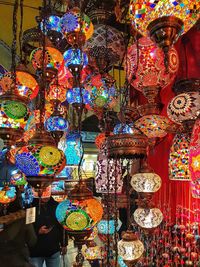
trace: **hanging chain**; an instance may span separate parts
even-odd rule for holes
[[[20,28],[19,37],[20,53],[20,59],[21,63],[23,61],[23,57],[22,44],[23,27],[23,8],[24,0],[20,0]]]
[[[11,68],[13,73],[14,79],[14,85],[16,85],[16,58],[17,42],[17,15],[19,3],[18,0],[15,0],[13,12],[13,24],[12,26],[13,38],[11,51],[12,55],[12,63]]]

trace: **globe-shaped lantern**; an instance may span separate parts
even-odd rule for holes
[[[0,187],[0,204],[7,205],[12,202],[16,199],[16,190],[14,186],[10,186],[6,185],[4,187]]]
[[[192,181],[197,181],[198,184],[200,184],[200,145],[200,119],[197,119],[193,128],[190,145],[189,150],[189,168]]]
[[[38,177],[42,176],[51,177],[55,175],[61,171],[64,167],[66,162],[64,153],[56,147],[52,145],[33,144],[31,145],[25,146],[21,148],[17,151],[15,159],[16,159],[16,166],[28,177]]]
[[[179,61],[177,52],[174,47],[169,50],[169,58],[168,71],[166,72],[164,61],[164,55],[163,51],[159,48],[147,37],[143,37],[138,40],[138,45],[135,43],[128,48],[126,60],[127,71],[128,79],[132,86],[136,89],[143,92],[146,97],[150,101],[154,100],[160,89],[164,88],[171,83],[174,79],[179,66]]]
[[[75,88],[73,88],[68,90],[66,95],[66,99],[68,103],[73,105],[74,106],[79,105],[81,104],[86,105],[90,104],[90,97],[89,93],[86,89],[77,87]]]
[[[105,71],[107,70],[115,64],[122,61],[124,56],[125,50],[125,45],[124,38],[122,33],[116,29],[108,25],[101,24],[97,24],[94,28],[94,32],[92,38],[88,40],[84,48],[84,49],[88,54],[91,61],[90,63],[92,64],[93,59],[95,64],[99,69],[101,71]]]
[[[115,81],[112,76],[108,75],[95,75],[89,76],[89,78],[85,81],[84,85],[85,89],[89,92],[90,96],[90,107],[95,111],[97,110],[108,109],[112,108],[116,103],[117,97],[117,92],[115,86],[114,88],[114,83]]]
[[[186,1],[182,0],[178,1],[173,1],[169,0],[163,1],[152,1],[142,0],[144,1],[136,0],[131,0],[129,7],[129,14],[133,27],[137,30],[143,35],[150,35],[153,40],[161,47],[166,50],[175,42],[176,42],[180,34],[188,31],[195,23],[199,17],[198,9],[199,11],[200,4],[198,0],[194,1]]]
[[[198,92],[187,92],[179,94],[172,99],[168,105],[167,110],[168,117],[174,122],[178,122],[179,123],[190,120],[195,120],[198,116],[200,113],[200,93]]]
[[[160,176],[153,172],[148,172],[144,171],[146,172],[142,172],[134,174],[131,179],[131,185],[136,192],[143,193],[154,193],[158,191],[159,190],[161,186],[161,181],[162,183]]]
[[[59,223],[69,232],[90,231],[101,219],[103,214],[103,209],[100,202],[97,199],[93,198],[92,192],[86,187],[84,182],[79,182],[71,192],[69,199],[62,202],[57,206],[56,213],[56,217]]]
[[[80,162],[83,152],[83,148],[81,142],[81,134],[75,131],[71,131],[62,137],[58,145],[58,148],[62,150],[64,153],[66,157],[66,165],[77,166],[81,163]]]
[[[142,228],[146,229],[150,229],[155,228],[160,225],[163,219],[163,215],[159,208],[137,208],[133,214],[135,222]]]
[[[11,90],[11,88],[12,86],[15,92],[15,93],[21,96],[29,99],[33,99],[37,96],[39,88],[38,84],[34,77],[29,73],[27,71],[17,70],[16,73],[16,83],[15,81],[14,74],[10,72],[6,72],[5,74],[1,76],[0,81],[0,95],[1,95]]]
[[[132,231],[126,231],[122,236],[122,241],[121,239],[118,243],[118,250],[119,256],[121,256],[124,262],[129,266],[134,266],[131,264],[134,264],[139,260],[142,255],[144,251],[144,246],[143,244]]]
[[[24,189],[22,193],[21,192],[22,199],[22,203],[24,207],[25,205],[25,208],[28,204],[28,206],[32,203],[34,199],[32,187],[28,184],[27,183],[24,187]]]
[[[84,44],[84,42],[90,38],[92,36],[93,32],[93,25],[88,16],[81,12],[79,8],[75,7],[74,8],[70,10],[65,14],[62,17],[60,21],[60,25],[62,33],[66,36],[67,40],[70,45],[76,45],[80,46]]]
[[[166,130],[169,124],[169,119],[164,116],[160,115],[145,115],[138,119],[135,123],[135,127],[139,129],[142,132],[149,138],[161,138],[168,134]]]
[[[11,177],[10,178],[10,184],[14,185],[15,186],[25,186],[27,184],[26,177],[22,172],[18,170],[14,170],[12,173]]]
[[[53,116],[53,115],[49,117],[45,122],[45,126],[46,130],[51,132],[54,131],[58,131],[67,132],[69,128],[69,124],[67,120],[61,116]]]
[[[61,102],[64,102],[66,99],[66,94],[67,90],[65,86],[58,84],[50,84],[48,91],[48,93],[46,95],[46,100],[49,101],[54,101],[56,99]]]
[[[61,52],[55,48],[51,47],[46,47],[45,50],[44,58],[45,64],[44,63],[46,79],[49,82],[51,82],[56,76],[61,65],[63,61],[63,57]],[[41,71],[43,67],[43,49],[44,48],[40,47],[32,51],[30,58],[31,63],[34,69],[38,71]]]
[[[186,181],[190,180],[189,163],[189,153],[190,139],[190,134],[186,133],[182,133],[180,134],[176,134],[173,140],[172,145],[170,149],[169,162],[169,179],[174,180],[181,180]]]
[[[40,25],[40,29],[45,33],[47,33],[49,31],[55,31],[59,32],[61,31],[60,22],[60,17],[59,17],[55,15],[51,15],[45,18],[45,24],[44,21],[41,21]]]
[[[88,64],[88,59],[87,54],[81,51],[80,49],[76,48],[71,48],[66,51],[65,51],[63,55],[64,59],[64,63],[67,68],[69,69],[73,76],[76,76],[80,74],[81,69],[87,66]]]

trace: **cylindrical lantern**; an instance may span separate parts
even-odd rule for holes
[[[176,134],[173,140],[172,145],[170,149],[169,162],[169,179],[174,180],[181,180],[186,181],[190,180],[189,165],[189,154],[190,138],[190,134],[186,133],[182,133],[180,134]]]
[[[193,128],[191,139],[190,147],[189,152],[189,168],[191,176],[192,181],[200,181],[200,119],[197,119]]]

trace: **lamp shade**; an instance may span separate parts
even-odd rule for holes
[[[200,181],[200,119],[197,119],[194,125],[192,133],[190,146],[189,151],[189,168],[192,182],[193,181]]]
[[[97,224],[98,232],[99,234],[110,235],[115,234],[113,233],[118,232],[121,227],[122,224],[120,220],[118,218],[117,222],[117,226],[115,230],[115,219],[113,219],[107,220],[103,219]]]
[[[32,145],[25,146],[18,150],[15,157],[16,161],[16,166],[27,176],[53,176],[61,171],[64,167],[66,162],[64,152],[55,147],[50,145],[41,145],[37,144],[37,145],[32,144]]]
[[[147,27],[148,27],[150,23],[157,19],[167,16],[171,17],[175,17],[183,22],[183,27],[181,33],[182,34],[190,29],[195,23],[199,17],[199,13],[198,12],[200,4],[198,0],[190,1],[186,1],[182,0],[178,1],[174,1],[168,0],[164,1],[158,0],[160,1],[152,1],[142,0],[144,1],[136,0],[131,0],[129,7],[129,13],[130,17],[133,27],[139,31],[143,35],[148,35]]]
[[[175,48],[170,48],[168,55],[169,55],[168,72],[166,72],[164,61],[164,53],[157,45],[153,43],[149,37],[143,37],[138,40],[138,45],[135,43],[131,45],[128,49],[126,57],[127,59],[127,75],[129,81],[134,88],[142,92],[145,87],[153,87],[164,88],[171,83],[174,79],[178,70],[179,64],[179,60],[177,52]]]
[[[49,31],[55,31],[59,32],[61,31],[60,22],[60,17],[59,17],[55,15],[51,15],[47,17],[46,16],[45,20],[41,21],[40,25],[40,29],[44,32],[42,33],[47,33]]]
[[[96,187],[96,191],[103,194],[106,193],[121,193],[123,184],[122,175],[122,170],[121,165],[119,160],[115,159],[108,159],[106,150],[104,145],[104,147],[100,150],[97,160],[96,169],[95,183]]]
[[[98,246],[93,242],[93,244],[88,246],[89,247],[83,247],[82,250],[83,255],[86,260],[90,262],[90,261],[94,261],[96,259],[101,259],[102,257],[101,248]]]
[[[27,184],[26,177],[22,172],[18,170],[14,170],[12,173],[12,174],[10,178],[10,183],[15,186],[25,186]]]
[[[118,242],[118,250],[119,256],[123,259],[125,263],[132,263],[137,261],[142,255],[144,251],[144,247],[143,243],[139,240],[138,239],[132,232],[128,231],[123,234],[122,238],[123,239]]]
[[[172,99],[168,105],[167,110],[168,117],[174,122],[176,122],[180,123],[184,121],[196,119],[200,113],[200,93],[198,92],[186,92],[188,93],[183,93],[176,96]]]
[[[137,173],[132,176],[131,181],[131,185],[136,192],[152,193],[156,192],[160,189],[162,181],[161,180],[160,176],[153,172],[140,172],[142,173]]]
[[[53,68],[58,70],[61,65],[63,61],[63,57],[61,52],[55,48],[51,47],[46,47],[45,50],[45,67]],[[43,61],[43,49],[44,48],[40,47],[32,51],[32,52],[30,56],[31,63],[33,67],[35,70],[40,69],[42,69],[43,64],[42,59]]]
[[[189,154],[190,138],[190,134],[186,133],[182,133],[180,134],[176,134],[174,138],[170,149],[169,162],[169,179],[174,180],[181,180],[186,181],[190,180],[189,163]]]
[[[0,204],[2,204],[6,205],[14,201],[16,197],[16,190],[14,186],[10,186],[6,185],[4,187],[0,187]]]
[[[61,30],[63,34],[67,37],[69,34],[74,32],[81,33],[87,41],[92,35],[93,33],[93,25],[88,16],[80,11],[80,9],[76,7],[74,7],[74,8],[70,10],[65,14],[61,17],[60,24]],[[68,42],[71,44],[70,39]]]
[[[142,131],[148,138],[154,138],[158,137],[162,138],[163,137],[168,134],[167,133],[166,130],[169,124],[169,120],[165,116],[159,115],[147,115],[143,116],[135,122],[135,127],[136,127]]]
[[[83,152],[83,148],[81,142],[81,136],[78,132],[74,131],[71,131],[62,137],[58,145],[59,148],[64,152],[66,159],[66,165],[70,165],[75,166],[79,165]]]
[[[68,103],[73,105],[74,104],[90,104],[90,96],[88,91],[84,88],[75,87],[73,88],[68,90],[66,94],[66,99]]]
[[[57,206],[56,213],[56,217],[59,223],[61,223],[64,228],[65,229],[71,231],[77,231],[88,230],[94,227],[101,218],[103,214],[103,209],[99,201],[91,197],[92,198],[80,201],[73,200],[73,201],[68,200],[68,199],[62,202]]]
[[[67,67],[70,71],[73,66],[77,67],[82,68],[86,67],[88,64],[88,59],[87,54],[83,52],[79,49],[75,48],[69,48],[63,55],[64,59],[64,63],[66,67]]]
[[[163,215],[159,208],[137,208],[133,214],[135,222],[141,227],[145,229],[150,229],[155,228],[160,225],[163,219]]]
[[[46,130],[51,132],[52,131],[60,131],[67,132],[69,127],[69,125],[68,121],[61,116],[53,116],[53,115],[49,117],[45,122],[45,126]]]
[[[94,28],[94,32],[92,37],[87,42],[85,46],[85,50],[91,58],[95,59],[98,67],[102,68],[109,67],[119,62],[123,59],[125,51],[125,45],[124,38],[121,32],[114,28],[109,25],[100,24],[96,24]]]

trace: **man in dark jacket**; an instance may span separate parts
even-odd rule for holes
[[[31,262],[35,267],[42,267],[45,261],[46,267],[60,267],[60,253],[62,248],[66,246],[65,238],[62,226],[58,223],[55,214],[56,208],[58,203],[52,198],[43,198],[40,208],[38,205],[38,199],[35,199],[33,206],[39,207],[38,208],[36,217],[36,221],[34,224],[35,231],[37,235],[37,242],[34,247],[30,248]]]

